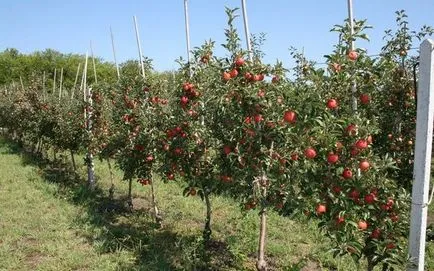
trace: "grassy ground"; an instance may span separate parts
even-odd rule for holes
[[[156,182],[157,196],[164,221],[162,229],[158,229],[151,218],[149,188],[133,184],[134,210],[130,211],[125,207],[126,183],[120,180],[119,172],[115,172],[116,187],[113,199],[109,197],[110,177],[106,163],[96,163],[96,171],[99,189],[91,194],[83,187],[85,171],[81,158],[77,158],[78,174],[63,169],[66,165],[52,163],[46,160],[34,159],[4,140],[0,140],[0,270],[203,270],[204,256],[201,252],[201,233],[205,212],[204,205],[198,197],[182,197],[182,191],[176,183],[164,184]],[[353,264],[350,258],[335,260],[327,252],[327,241],[318,231],[313,223],[293,220],[270,213],[267,252],[268,260],[272,270],[364,270]],[[213,197],[213,242],[208,257],[213,270],[254,270],[256,245],[258,236],[258,214],[254,212],[242,213],[234,201],[221,197]],[[434,270],[434,264],[429,260],[434,258],[434,247],[431,243],[428,249],[429,261],[428,270]]]

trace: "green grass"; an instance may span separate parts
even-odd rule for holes
[[[96,162],[98,189],[91,193],[84,188],[85,167],[81,156],[76,158],[79,168],[77,174],[62,168],[70,168],[68,157],[64,158],[65,163],[33,158],[9,142],[0,139],[0,270],[204,270],[201,243],[201,233],[206,209],[199,197],[183,197],[179,184],[174,182],[166,184],[156,181],[157,200],[164,219],[162,229],[157,228],[151,215],[150,188],[133,183],[134,211],[126,209],[125,199],[127,184],[122,180],[119,171],[115,172],[115,191],[113,200],[109,198],[110,177],[106,163]],[[327,239],[318,232],[315,224],[301,219],[292,220],[270,212],[268,223],[267,257],[271,270],[364,270],[347,257],[334,260],[327,251]],[[213,270],[254,270],[258,232],[258,212],[242,212],[236,202],[227,197],[212,197],[213,211],[213,240],[208,257]],[[434,270],[434,246],[430,243],[428,249],[428,270]]]
[[[38,176],[36,167],[29,165],[23,165],[21,157],[15,154],[11,154],[2,141],[0,152],[0,173],[1,177],[0,184],[0,270],[115,270],[118,265],[133,262],[133,256],[131,252],[120,250],[110,254],[101,254],[95,248],[80,232],[82,232],[74,222],[82,211],[82,207],[73,205],[58,194],[58,185],[45,182]]]

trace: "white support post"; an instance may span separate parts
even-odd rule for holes
[[[85,62],[83,70],[81,86],[83,91],[83,99],[86,103],[86,97],[87,77],[88,58],[88,52],[86,52]]]
[[[55,68],[54,72],[53,87],[53,94],[52,92],[53,96],[55,94],[56,84],[56,79],[57,69]]]
[[[118,79],[119,81],[120,77],[120,73],[119,66],[117,62],[115,47],[113,34],[111,26],[110,27],[110,31],[111,39],[113,54],[114,59],[117,73]]]
[[[352,0],[347,0],[348,12],[348,17],[350,28],[350,32],[351,38],[353,38],[354,32],[354,24],[353,9],[353,5]],[[355,45],[354,40],[351,40],[350,45],[350,49],[353,50],[355,49]]]
[[[61,99],[62,95],[63,79],[63,66],[61,69],[60,81],[59,92],[59,102]]]
[[[433,130],[434,100],[434,44],[432,40],[425,40],[420,47],[420,58],[417,107],[416,140],[415,147],[412,198],[409,244],[410,261],[414,264],[407,270],[414,271],[421,271],[425,270],[424,266],[425,254],[428,200],[431,168],[431,158]]]
[[[46,95],[46,91],[45,87],[46,75],[45,71],[43,72],[42,85],[43,96],[43,100],[45,103]]]
[[[142,57],[143,57],[142,52],[140,41],[139,32],[136,16],[133,16],[134,23],[135,27],[136,39],[138,48],[140,65],[141,69],[141,72],[144,79],[145,79],[145,74],[144,65]]]
[[[84,66],[83,65],[83,70],[82,72],[80,86],[79,91],[83,93],[83,101],[85,101],[84,88],[84,78],[85,74],[84,70]]]
[[[93,51],[92,41],[90,41],[90,46],[91,54],[92,58],[93,66],[94,75],[95,83],[97,83],[97,75],[96,68],[95,59]]]
[[[20,81],[23,93],[25,91],[23,81],[21,75],[20,77]]]
[[[188,0],[184,0],[184,6],[185,24],[186,37],[187,53],[187,58],[189,66],[189,76],[192,76],[191,63],[191,52],[190,33],[189,19],[188,6]]]
[[[245,35],[247,48],[249,55],[249,60],[252,61],[253,59],[253,53],[251,44],[249,28],[247,12],[246,7],[246,0],[241,0],[242,9],[244,25]]]
[[[80,65],[78,65],[75,79],[71,94],[71,100],[73,100],[74,96],[75,89],[78,81],[78,78],[80,70],[81,63],[78,64]]]
[[[86,56],[84,70],[84,76],[83,74],[84,79],[83,81],[85,105],[85,122],[86,124],[85,127],[89,138],[92,136],[92,110],[87,110],[92,107],[92,99],[91,88],[88,88],[87,83],[87,78],[88,58],[88,54],[86,51]],[[93,190],[95,186],[94,172],[94,168],[93,155],[89,147],[88,148],[86,160],[87,166],[88,184],[89,190]]]
[[[354,33],[354,25],[353,8],[353,4],[352,0],[347,0],[348,12],[348,17],[350,29],[350,34],[351,38],[350,45],[350,50],[353,51],[355,50],[355,43],[353,39]],[[357,104],[357,96],[356,98],[357,90],[357,85],[355,81],[354,80],[351,87],[352,101],[352,106],[353,112],[357,112],[358,105]]]
[[[88,185],[92,191],[95,187],[94,166],[93,156],[92,152],[89,147],[88,149],[87,156],[87,165]],[[86,126],[87,132],[89,137],[92,137],[92,114],[94,113],[90,109],[87,113],[87,128]],[[87,100],[87,108],[93,109],[92,108],[93,101],[92,98],[92,88],[88,87],[90,88],[86,88]]]

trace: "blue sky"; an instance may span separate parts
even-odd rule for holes
[[[122,61],[138,57],[132,16],[137,15],[144,55],[153,59],[155,67],[159,70],[176,69],[175,59],[186,56],[183,5],[183,0],[87,0],[64,1],[60,0],[0,0],[0,51],[11,46],[25,53],[50,48],[67,53],[85,53],[89,48],[89,41],[92,40],[95,54],[109,61],[113,61],[109,31],[110,24],[114,33],[118,60]],[[288,47],[303,48],[307,57],[319,62],[323,61],[322,56],[332,51],[332,46],[337,40],[337,35],[328,31],[333,25],[342,23],[347,15],[347,0],[306,0],[302,1],[290,0],[246,0],[251,33],[265,32],[267,39],[263,48],[266,54],[265,62],[273,63],[278,59],[290,67],[292,62],[289,56]],[[395,28],[395,10],[406,9],[410,23],[410,28],[417,29],[425,24],[434,25],[434,0],[354,0],[354,15],[356,19],[366,19],[374,28],[368,32],[372,42],[359,44],[373,54],[381,48],[384,29]],[[223,30],[226,25],[225,7],[240,7],[240,0],[189,0],[192,46],[198,46],[208,39],[215,40],[217,45],[224,42]],[[242,31],[242,17],[237,22],[238,29]]]

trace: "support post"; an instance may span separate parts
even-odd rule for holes
[[[81,63],[80,62],[77,68],[76,76],[74,82],[74,83],[71,94],[71,100],[73,100],[76,86],[78,81],[78,78],[80,70]]]
[[[120,71],[119,66],[117,62],[115,47],[114,43],[114,39],[112,29],[110,25],[110,31],[111,39],[113,54],[114,59],[117,73],[118,79],[119,81],[120,77]]]
[[[84,82],[83,86],[84,86],[85,109],[85,115],[86,129],[88,137],[92,137],[92,110],[87,110],[92,107],[92,96],[91,89],[87,85],[87,77],[88,57],[88,53],[86,53],[86,56],[84,70]],[[86,161],[87,166],[88,184],[89,189],[92,191],[95,187],[94,168],[93,155],[89,147],[88,146]]]
[[[420,47],[420,62],[418,90],[417,109],[416,138],[415,148],[413,181],[410,230],[409,245],[410,260],[412,264],[408,270],[411,271],[424,271],[425,254],[428,200],[431,168],[431,158],[433,130],[434,100],[434,44],[432,40],[425,40]]]
[[[60,81],[59,92],[59,102],[61,99],[62,95],[63,79],[63,66],[61,69]]]
[[[45,103],[46,95],[46,91],[45,87],[46,75],[45,70],[43,73],[42,86],[43,96],[43,100]]]
[[[353,8],[353,4],[352,0],[347,0],[348,12],[348,17],[350,29],[350,34],[351,38],[350,45],[350,50],[353,51],[355,50],[355,43],[353,38],[354,36],[354,25]],[[354,113],[358,112],[357,111],[357,96],[356,98],[357,90],[357,85],[355,81],[356,80],[354,80],[351,87],[352,103],[352,108]]]
[[[97,77],[96,66],[95,59],[93,51],[92,41],[90,41],[90,46],[91,54],[92,58],[93,66],[94,75],[95,83],[97,83]]]
[[[55,94],[56,84],[56,79],[57,69],[55,68],[54,72],[53,87],[53,94],[52,92],[53,96]]]
[[[144,79],[145,79],[145,74],[144,65],[142,57],[143,57],[142,52],[140,41],[139,32],[136,16],[133,16],[135,28],[136,38],[138,48],[140,65],[141,69],[141,73]]]
[[[192,76],[191,63],[191,52],[190,33],[189,19],[188,6],[188,0],[184,0],[184,7],[185,23],[186,39],[187,53],[187,57],[189,68],[189,76]]]
[[[242,9],[244,25],[245,35],[247,48],[249,55],[249,60],[252,61],[253,59],[253,53],[251,44],[249,28],[247,12],[246,5],[246,0],[241,0]]]
[[[20,75],[20,80],[21,86],[23,93],[25,91],[23,81],[21,76]]]

